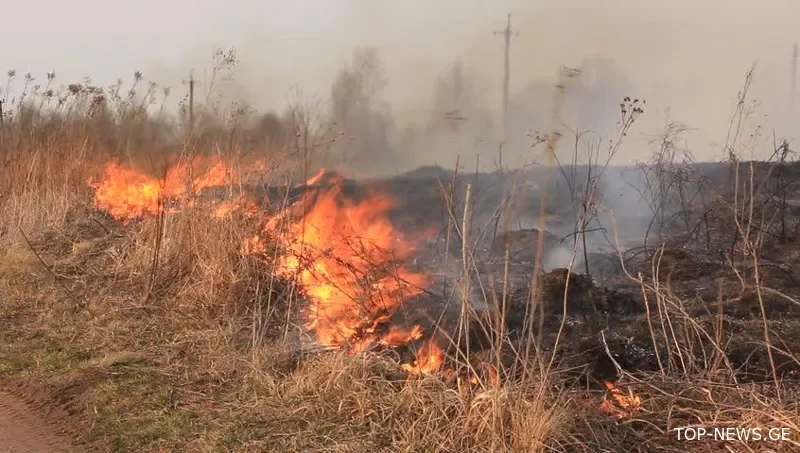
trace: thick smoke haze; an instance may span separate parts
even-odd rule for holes
[[[647,158],[646,137],[661,128],[667,115],[694,128],[687,140],[698,160],[719,159],[728,121],[746,72],[755,62],[757,70],[752,95],[759,103],[756,120],[764,129],[784,136],[799,135],[789,116],[792,43],[800,39],[794,23],[800,15],[800,3],[790,0],[675,0],[667,1],[619,0],[507,1],[454,0],[397,2],[310,0],[295,2],[233,0],[226,2],[175,0],[107,3],[98,0],[52,1],[11,3],[4,8],[0,58],[3,67],[42,78],[54,69],[61,84],[80,80],[84,75],[105,86],[140,69],[146,78],[172,87],[175,99],[185,94],[189,71],[194,67],[201,94],[208,81],[212,47],[235,47],[239,61],[233,80],[219,85],[225,96],[262,111],[282,111],[298,86],[305,96],[331,100],[344,72],[353,66],[357,49],[373,48],[381,67],[381,84],[367,104],[342,110],[354,140],[352,162],[374,161],[363,170],[397,171],[424,164],[452,165],[458,152],[466,168],[474,168],[477,159],[486,170],[497,160],[503,75],[503,38],[492,34],[505,26],[506,14],[512,12],[512,28],[520,34],[512,40],[509,149],[505,158],[510,165],[538,159],[526,152],[529,134],[551,130],[553,88],[560,65],[584,69],[583,75],[569,91],[562,119],[572,129],[593,129],[599,137],[612,136],[624,95],[648,100],[645,112],[616,161],[622,163]]]

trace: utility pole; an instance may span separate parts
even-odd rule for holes
[[[189,104],[188,108],[189,112],[189,118],[190,130],[194,125],[194,96],[195,80],[193,76],[193,70],[192,70],[188,81],[182,82],[189,85]]]
[[[790,91],[789,108],[788,119],[789,133],[792,135],[795,127],[795,112],[796,92],[797,76],[798,54],[798,46],[796,42],[793,47]]]
[[[500,31],[495,31],[493,35],[502,35],[505,40],[504,78],[503,83],[502,115],[503,129],[502,141],[504,144],[507,140],[508,128],[508,109],[510,73],[510,45],[512,36],[515,37],[520,34],[516,32],[512,32],[511,25],[511,14],[509,13],[507,17],[507,25],[505,29]]]
[[[4,137],[4,118],[3,105],[4,101],[0,98],[0,146],[2,146],[4,141],[3,139]]]

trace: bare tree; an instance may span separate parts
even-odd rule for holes
[[[657,237],[661,238],[670,226],[676,223],[680,223],[687,237],[694,236],[695,240],[699,239],[700,226],[705,224],[706,240],[710,240],[706,221],[705,198],[706,179],[695,168],[694,157],[684,142],[685,135],[690,129],[686,124],[677,121],[667,120],[664,129],[649,142],[655,148],[649,160],[637,163],[641,176],[641,187],[636,188],[650,208],[652,216],[647,229],[644,240],[645,248],[654,228]],[[697,213],[698,207],[696,201],[701,200],[702,215]]]
[[[336,155],[350,168],[366,169],[383,164],[392,164],[395,156],[391,140],[394,129],[394,123],[387,103],[380,99],[380,95],[387,85],[388,80],[377,50],[373,48],[365,48],[355,50],[351,62],[340,70],[331,88],[331,111],[332,121],[348,139],[347,143],[335,148]]]

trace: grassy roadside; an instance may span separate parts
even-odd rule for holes
[[[250,224],[236,215],[217,222],[195,206],[124,225],[93,209],[87,183],[92,171],[108,161],[110,148],[117,159],[157,161],[156,150],[171,150],[170,155],[222,148],[235,162],[245,144],[218,122],[196,134],[197,142],[177,144],[171,126],[148,117],[145,109],[106,109],[91,90],[75,87],[75,100],[67,114],[30,110],[2,130],[0,200],[0,385],[19,386],[75,437],[82,451],[186,451],[487,452],[510,451],[543,452],[651,451],[670,452],[754,451],[749,443],[680,442],[672,428],[690,425],[785,427],[800,435],[800,409],[796,383],[780,380],[773,363],[771,381],[736,382],[736,371],[722,359],[734,336],[743,337],[741,325],[723,316],[721,293],[718,316],[693,316],[670,285],[671,271],[659,272],[661,257],[652,258],[653,271],[639,282],[653,321],[648,339],[666,349],[662,371],[624,374],[625,382],[641,399],[641,410],[619,421],[600,410],[605,392],[583,386],[564,370],[528,357],[520,359],[528,374],[468,387],[442,375],[410,377],[400,372],[399,360],[390,353],[370,352],[353,356],[337,351],[304,350],[294,334],[298,329],[290,315],[303,300],[280,283],[270,263],[239,252]],[[741,232],[730,267],[749,298],[749,325],[764,329],[746,333],[776,351],[780,333],[793,334],[797,322],[772,319],[768,325],[757,251],[766,237],[752,225],[754,203],[728,206],[721,195],[720,222],[728,229],[733,222]],[[800,449],[800,436],[791,442],[760,444],[756,447],[789,452]],[[466,231],[469,215],[456,219],[452,192],[447,213]],[[462,264],[469,262],[467,240],[461,244]],[[498,334],[498,355],[509,341]],[[725,307],[745,304],[733,296]],[[781,355],[796,360],[792,349]],[[561,314],[560,302],[549,314]],[[594,200],[594,186],[585,200]],[[572,275],[564,272],[566,288]],[[756,186],[751,172],[749,190]]]

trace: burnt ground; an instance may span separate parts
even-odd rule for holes
[[[562,367],[589,381],[614,380],[620,371],[630,373],[663,371],[676,373],[707,372],[721,363],[740,380],[758,381],[771,379],[772,369],[765,342],[761,303],[769,323],[775,370],[780,380],[800,380],[800,366],[793,354],[800,349],[800,294],[800,238],[792,234],[780,239],[773,233],[763,235],[759,257],[759,285],[753,285],[754,267],[736,240],[737,233],[724,206],[707,209],[697,230],[706,234],[689,237],[674,223],[644,243],[643,226],[647,225],[647,212],[621,212],[616,239],[609,221],[587,234],[590,251],[584,257],[579,241],[565,300],[564,292],[574,241],[574,203],[558,189],[547,197],[547,229],[541,233],[544,248],[542,281],[543,319],[535,321],[534,335],[542,337],[545,347],[553,344],[557,330],[563,326],[558,355]],[[497,222],[494,216],[502,198],[503,185],[510,186],[508,175],[462,175],[451,189],[453,174],[434,167],[370,183],[404,201],[392,215],[397,227],[411,235],[433,225],[440,233],[429,237],[413,264],[436,278],[436,282],[420,300],[408,302],[414,323],[425,317],[430,325],[454,325],[461,301],[461,240],[453,229],[447,242],[447,204],[442,193],[452,190],[455,222],[460,224],[466,183],[473,187],[470,245],[476,271],[471,278],[469,299],[482,320],[493,317],[494,301],[502,300],[502,278],[508,248],[508,314],[505,327],[511,344],[521,344],[527,313],[531,313],[530,287],[539,236],[535,221]],[[525,212],[539,212],[539,187],[527,185],[528,190],[518,193]],[[726,165],[699,166],[709,179],[724,185]],[[471,348],[476,352],[492,340],[476,326],[472,330]],[[790,189],[788,206],[800,198],[800,187]],[[788,223],[800,225],[800,212],[790,211]],[[351,182],[350,193],[357,197],[359,184]],[[773,195],[766,198],[764,212],[768,209]]]

